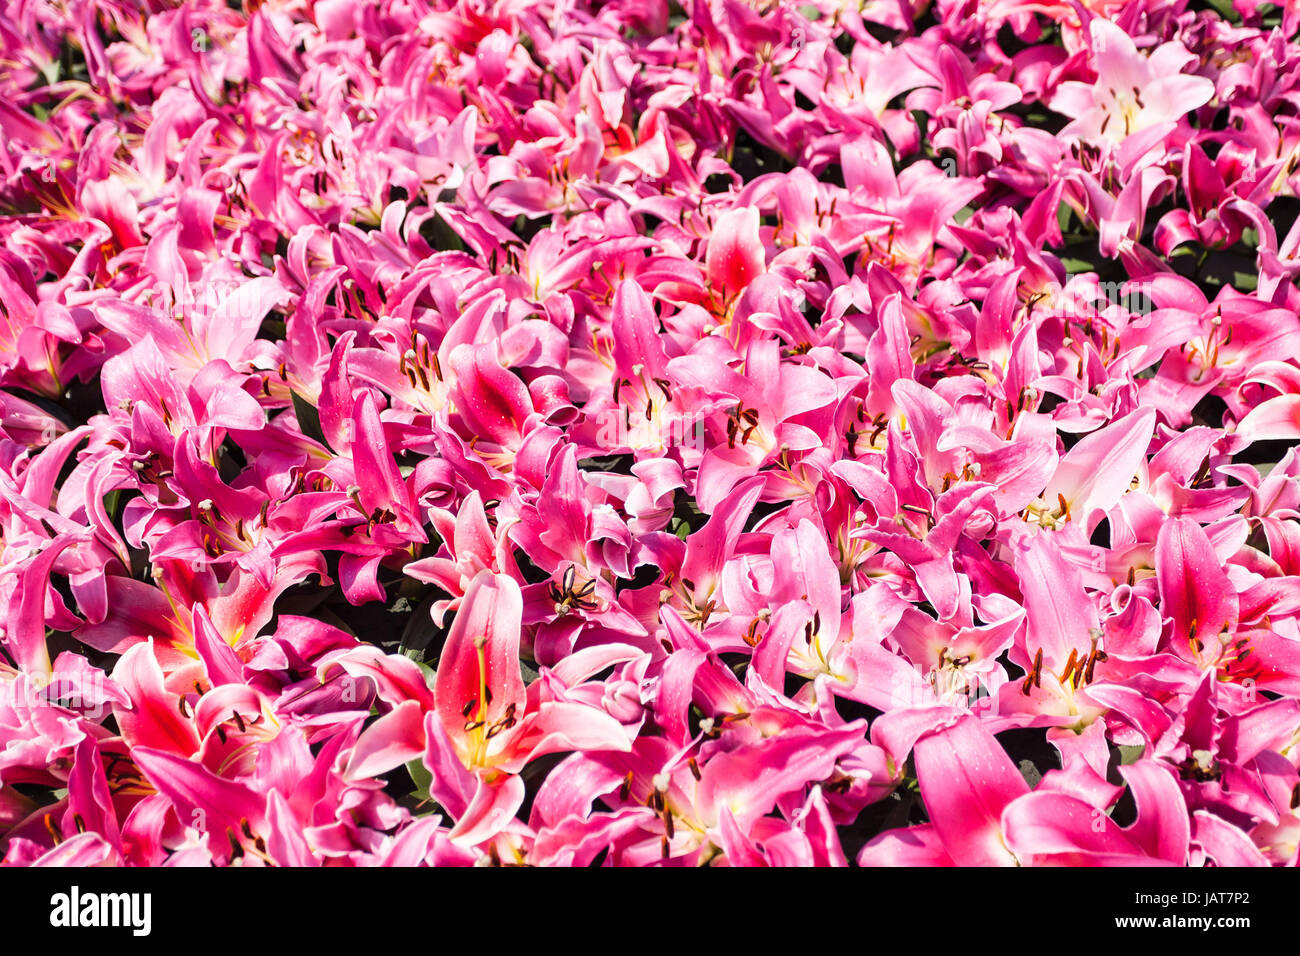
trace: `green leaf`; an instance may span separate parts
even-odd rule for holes
[[[431,799],[429,791],[433,778],[432,774],[425,766],[421,758],[415,758],[405,764],[408,773],[415,785],[415,795],[423,801]]]
[[[1135,745],[1122,745],[1118,746],[1121,765],[1131,765],[1136,763],[1142,756],[1145,749],[1145,745],[1141,744]]]
[[[1069,275],[1075,275],[1097,271],[1094,264],[1086,260],[1079,258],[1066,256],[1059,259]]]
[[[452,228],[440,215],[436,215],[423,221],[419,231],[421,237],[436,251],[466,251],[467,247]]]
[[[1019,770],[1025,781],[1031,789],[1036,788],[1042,778],[1042,774],[1031,760],[1027,759],[1022,759],[1019,763]]]
[[[337,454],[330,446],[325,437],[320,421],[318,409],[295,391],[291,392],[295,415],[303,434],[321,444],[333,454]]]
[[[1066,202],[1062,202],[1058,205],[1057,214],[1057,218],[1059,227],[1062,233],[1067,233],[1069,230],[1069,222],[1072,212],[1070,207]]]
[[[399,652],[419,664],[423,663],[428,650],[443,633],[434,623],[431,615],[432,605],[439,598],[446,598],[445,593],[436,589],[418,605],[407,622],[400,641]]]
[[[585,471],[598,471],[623,474],[630,474],[631,465],[635,463],[633,454],[621,454],[617,455],[595,456],[577,460],[578,468]]]
[[[1241,23],[1240,17],[1234,7],[1233,0],[1209,0],[1209,5],[1225,19],[1232,23]]]

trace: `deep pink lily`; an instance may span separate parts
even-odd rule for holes
[[[1048,785],[1049,778],[1033,792],[996,740],[972,715],[962,715],[939,722],[915,741],[914,754],[921,794],[932,823],[886,832],[869,843],[858,856],[859,865],[950,865],[973,866],[1047,865],[1180,865],[1186,862],[1190,838],[1186,814],[1173,776],[1151,761],[1121,768],[1138,803],[1138,820],[1128,828],[1121,828],[1107,815],[1105,806],[1094,806],[1074,794]]]

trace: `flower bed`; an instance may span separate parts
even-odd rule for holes
[[[1300,257],[1300,12],[1259,3],[753,0],[459,0],[3,1],[0,139],[0,852],[6,865],[1295,865],[1300,841]]]

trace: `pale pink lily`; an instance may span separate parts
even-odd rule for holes
[[[1196,57],[1177,40],[1162,44],[1147,57],[1140,53],[1129,35],[1115,23],[1098,17],[1089,23],[1090,42],[1098,77],[1093,85],[1070,80],[1060,84],[1050,104],[1052,108],[1075,119],[1061,133],[1089,139],[1105,137],[1120,144],[1128,137],[1153,127],[1176,123],[1186,114],[1208,103],[1215,94],[1213,81],[1199,76],[1182,74],[1185,68],[1196,62]]]
[[[1026,519],[1044,528],[1055,530],[1076,521],[1088,535],[1129,488],[1134,477],[1141,477],[1146,464],[1146,454],[1155,428],[1156,414],[1154,407],[1140,407],[1123,417],[1083,438],[1062,458],[1042,494],[1026,510]]]
[[[705,350],[669,361],[668,370],[678,382],[698,387],[712,399],[735,400],[725,419],[726,441],[708,449],[701,464],[696,495],[702,509],[710,514],[738,482],[757,473],[767,463],[777,461],[782,471],[790,471],[790,454],[819,446],[818,432],[829,423],[832,402],[837,398],[834,382],[816,369],[781,361],[777,342],[769,340],[753,342],[743,357],[743,373]]]

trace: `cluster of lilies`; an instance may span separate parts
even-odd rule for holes
[[[1250,0],[1199,6],[1183,0],[807,0],[0,0],[0,860],[9,865],[1295,865],[1300,854],[1300,118],[1300,12]]]

